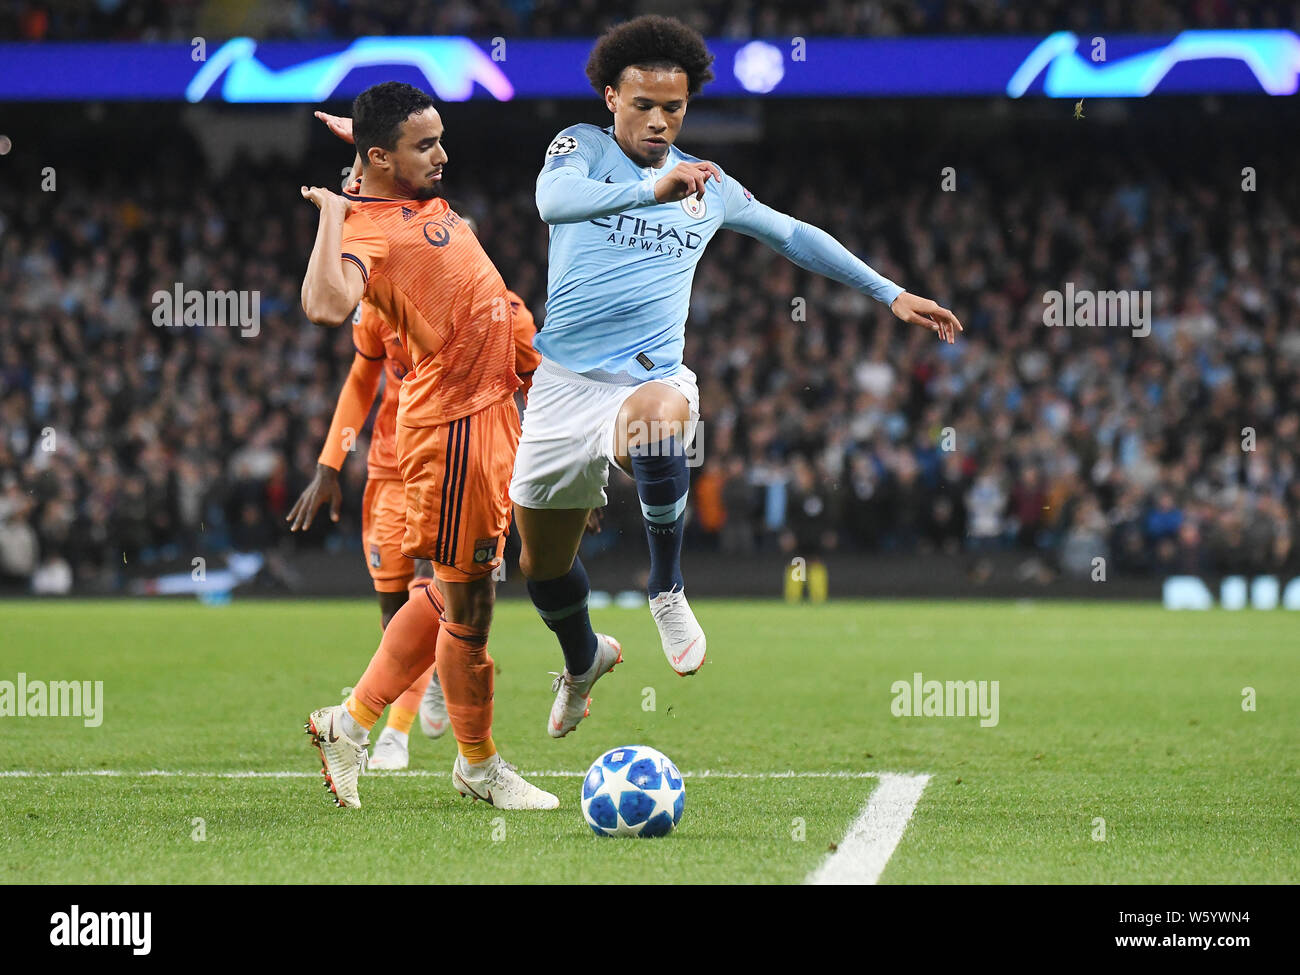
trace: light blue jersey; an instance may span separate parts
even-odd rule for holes
[[[539,214],[550,227],[548,294],[544,326],[535,339],[535,347],[546,358],[566,369],[617,382],[642,381],[674,375],[681,367],[692,279],[705,247],[719,229],[731,229],[760,240],[804,268],[820,273],[889,304],[904,290],[878,274],[822,230],[765,206],[724,171],[721,184],[710,178],[703,199],[661,204],[654,200],[654,184],[680,162],[700,161],[672,146],[662,168],[640,167],[617,146],[612,130],[581,123],[563,130],[551,143],[535,189]]]

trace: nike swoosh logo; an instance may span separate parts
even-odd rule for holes
[[[335,743],[339,740],[337,735],[334,732],[334,719],[332,715],[327,741],[330,743]]]
[[[698,637],[690,643],[682,652],[681,654],[673,657],[672,661],[675,665],[681,663],[693,647],[696,642],[700,639]]]

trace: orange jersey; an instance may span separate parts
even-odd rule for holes
[[[400,480],[397,459],[396,436],[397,414],[401,385],[411,370],[411,363],[395,332],[367,301],[359,304],[353,323],[353,342],[356,355],[366,360],[383,362],[385,380],[381,402],[373,425],[368,456],[368,479]],[[318,459],[324,465],[340,470],[361,426],[373,405],[376,388],[354,373],[349,377],[340,393],[329,435]],[[533,316],[517,293],[506,290],[512,312],[515,370],[526,390],[531,384],[531,377],[542,358],[532,345],[536,330]]]
[[[362,302],[360,319],[353,327],[354,346],[358,354],[371,361],[384,360],[385,382],[381,402],[374,421],[367,460],[369,479],[400,479],[396,449],[396,422],[401,385],[411,369],[411,362],[395,332],[369,303]]]
[[[440,197],[428,200],[395,200],[346,194],[353,204],[343,228],[342,259],[358,266],[365,279],[365,297],[394,329],[413,366],[402,385],[399,406],[404,424],[419,426],[447,424],[510,396],[521,384],[514,371],[513,315],[504,281],[467,225]]]
[[[373,426],[368,458],[368,478],[399,479],[396,442],[397,411],[401,384],[411,370],[411,362],[395,332],[375,309],[363,301],[360,323],[354,325],[354,346],[359,355],[372,360],[385,358],[385,383],[382,401]],[[519,296],[507,289],[507,297],[512,310],[513,335],[516,375],[528,386],[541,358],[532,345],[536,330],[533,316]]]

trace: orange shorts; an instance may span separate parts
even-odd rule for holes
[[[400,551],[409,558],[427,558],[433,562],[435,578],[449,582],[468,582],[488,574],[499,565],[510,523],[511,507],[508,491],[520,434],[520,422],[512,396],[452,423],[430,427],[411,427],[399,423],[397,434],[399,465],[405,484],[405,537]]]
[[[362,535],[367,564],[376,592],[405,592],[413,575],[414,562],[403,555],[402,548],[406,527],[406,513],[403,481],[390,479],[368,479],[364,495],[362,513]]]

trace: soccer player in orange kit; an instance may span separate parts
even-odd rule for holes
[[[366,563],[380,604],[382,629],[413,592],[433,583],[433,567],[429,559],[408,559],[401,551],[405,530],[404,488],[396,458],[396,423],[400,384],[412,366],[397,336],[378,313],[363,300],[352,319],[354,359],[339,397],[314,476],[286,516],[291,532],[308,531],[320,506],[329,503],[331,520],[337,521],[342,500],[339,473],[378,394],[381,376],[384,380],[382,399],[373,424],[367,460],[367,480],[362,511],[362,534]],[[369,770],[402,770],[409,765],[409,732],[418,714],[422,731],[428,738],[440,738],[449,727],[445,699],[433,664],[391,706],[385,728],[376,741],[368,762]],[[541,358],[532,345],[536,330],[533,316],[519,296],[507,290],[512,309],[516,373],[527,386]],[[473,218],[465,217],[471,229],[476,231]]]
[[[443,125],[430,97],[412,86],[390,82],[368,88],[353,103],[353,131],[362,165],[360,193],[341,196],[318,186],[300,192],[320,210],[318,230],[302,288],[303,309],[313,322],[331,327],[342,323],[364,296],[392,326],[413,366],[400,390],[396,439],[406,507],[403,555],[432,560],[438,584],[409,599],[394,615],[369,666],[345,704],[317,709],[306,726],[321,755],[326,782],[340,806],[359,807],[358,781],[369,733],[381,713],[436,661],[459,751],[451,774],[454,788],[504,809],[556,809],[559,799],[525,781],[498,753],[492,737],[493,663],[486,649],[494,599],[493,569],[499,564],[510,520],[508,489],[521,425],[512,395],[521,384],[515,372],[510,303],[503,280],[464,221],[437,194],[447,156],[442,143]]]

